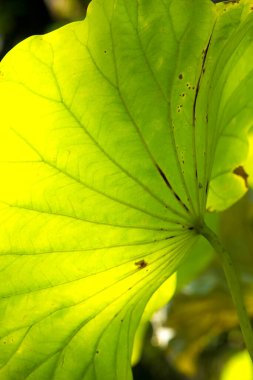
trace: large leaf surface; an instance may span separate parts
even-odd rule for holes
[[[19,45],[5,57],[1,65],[0,100],[1,107],[0,160],[1,187],[0,284],[0,377],[4,380],[58,380],[131,379],[130,362],[134,334],[146,304],[151,296],[175,270],[197,237],[196,232],[203,218],[212,170],[230,172],[232,168],[222,165],[216,148],[218,143],[222,144],[222,135],[233,110],[236,142],[249,123],[251,113],[249,107],[242,113],[252,96],[242,83],[253,79],[247,59],[252,51],[252,44],[247,36],[253,28],[248,2],[241,6],[216,7],[207,0],[148,0],[95,0],[90,7],[85,21],[71,24],[50,34],[30,38]],[[217,202],[214,183],[209,203],[214,209]],[[247,155],[245,147],[236,158],[236,163]],[[233,143],[229,140],[226,145],[232,152]],[[241,76],[237,79],[236,68],[240,67]],[[237,192],[231,196],[231,202],[238,196]],[[237,61],[241,56],[242,70]],[[238,90],[242,100],[237,102]]]

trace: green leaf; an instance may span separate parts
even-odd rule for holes
[[[223,15],[223,7],[214,6],[209,0],[144,0],[93,0],[85,21],[71,24],[47,35],[31,37],[13,49],[1,63],[0,78],[1,129],[0,134],[0,204],[1,210],[0,259],[1,263],[0,282],[0,377],[4,380],[58,380],[131,379],[130,361],[134,335],[146,304],[152,295],[175,270],[196,240],[206,207],[206,201],[213,166],[215,175],[225,170],[216,149],[225,129],[235,125],[235,137],[243,135],[250,121],[251,111],[243,107],[251,101],[250,83],[253,79],[247,60],[252,52],[252,43],[248,37],[253,29],[252,17],[245,18],[250,11],[248,3],[227,7],[227,17]],[[214,208],[219,201],[215,196],[216,182],[211,183],[209,207]],[[239,161],[247,154],[244,148],[235,160]],[[227,146],[231,151],[234,141],[228,140]],[[238,194],[231,194],[230,201],[234,201]]]
[[[218,5],[219,13],[214,29],[213,52],[215,60],[212,78],[208,91],[208,97],[210,101],[208,109],[208,124],[211,124],[214,132],[214,143],[212,150],[214,157],[207,207],[210,210],[224,210],[241,197],[247,190],[247,184],[243,176],[237,173],[237,168],[246,165],[248,150],[248,138],[247,133],[252,125],[252,115],[253,99],[249,89],[252,85],[253,78],[252,71],[252,63],[253,46],[249,37],[252,32],[253,25],[252,18],[252,5],[249,0],[245,0],[238,4],[233,3]]]

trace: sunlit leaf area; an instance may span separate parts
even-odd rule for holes
[[[8,0],[0,0],[0,351],[0,380],[253,380],[252,363],[242,336],[236,310],[224,275],[220,255],[200,233],[205,222],[216,234],[232,258],[242,288],[249,317],[253,320],[253,2],[249,0],[213,1],[207,0]]]

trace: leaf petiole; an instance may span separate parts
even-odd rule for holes
[[[218,237],[207,225],[203,224],[199,231],[209,242],[220,256],[222,260],[223,268],[226,278],[229,289],[234,303],[236,307],[240,325],[243,337],[250,356],[253,363],[253,332],[249,316],[246,309],[243,297],[243,293],[239,278],[236,271],[232,258],[230,254],[223,246],[220,241]]]

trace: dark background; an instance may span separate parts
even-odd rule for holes
[[[0,59],[16,44],[25,38],[31,35],[44,33],[63,25],[68,22],[83,19],[85,15],[88,4],[91,0],[9,0],[0,0]]]

